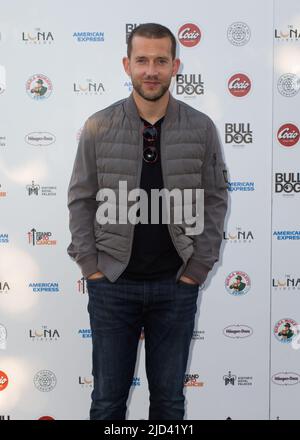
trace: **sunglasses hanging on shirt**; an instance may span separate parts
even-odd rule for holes
[[[145,126],[143,130],[144,147],[143,148],[143,157],[144,161],[150,164],[153,164],[157,162],[158,158],[158,152],[155,143],[157,139],[157,134],[158,136],[157,129],[153,126]]]

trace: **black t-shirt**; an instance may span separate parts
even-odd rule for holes
[[[154,163],[148,163],[143,160],[140,188],[146,190],[148,197],[148,224],[137,223],[134,227],[134,235],[131,256],[128,265],[120,277],[122,278],[138,280],[146,280],[163,279],[176,274],[183,261],[176,251],[169,233],[168,225],[162,223],[162,202],[160,197],[159,212],[159,224],[151,224],[151,189],[163,189],[163,183],[161,166],[160,143],[160,128],[164,117],[157,121],[154,125],[157,130],[157,135],[155,145],[158,152],[158,160]],[[141,118],[145,126],[153,125]],[[144,147],[147,145],[144,139]]]

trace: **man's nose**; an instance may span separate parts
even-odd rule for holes
[[[156,76],[158,72],[157,73],[157,68],[155,63],[151,61],[147,64],[147,67],[146,72],[148,76]]]

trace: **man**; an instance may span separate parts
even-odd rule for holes
[[[278,333],[278,336],[282,336],[282,339],[285,340],[292,338],[294,335],[294,333],[292,329],[291,330],[291,325],[290,323],[286,323],[285,325],[284,323],[284,327],[282,331]]]
[[[231,289],[234,289],[236,291],[242,291],[246,286],[246,282],[245,284],[242,280],[242,278],[239,274],[235,279],[236,281],[228,287]]]
[[[43,85],[43,80],[39,79],[36,81],[36,85],[32,90],[31,88],[31,93],[33,93],[38,96],[42,96],[46,93],[47,89],[48,88]]]
[[[208,273],[218,259],[227,204],[227,189],[226,172],[215,127],[208,116],[173,98],[169,91],[171,80],[178,71],[181,62],[176,56],[176,40],[168,28],[157,24],[149,23],[138,26],[129,36],[127,54],[123,61],[124,68],[133,83],[133,91],[130,96],[94,114],[86,121],[80,140],[69,187],[68,201],[72,239],[67,252],[79,265],[87,281],[89,298],[88,307],[92,332],[94,385],[90,415],[90,419],[125,419],[126,404],[134,373],[138,343],[143,326],[145,339],[146,369],[150,395],[149,419],[184,419],[184,403],[183,386],[200,285],[205,281]],[[117,191],[119,181],[126,182],[128,190],[140,189],[149,194],[152,189],[204,189],[204,229],[201,234],[189,235],[185,233],[186,222],[179,224],[172,222],[164,224],[160,215],[158,223],[102,222],[103,216],[99,210],[102,188]],[[191,205],[196,205],[195,195]],[[120,202],[116,208],[122,209]]]

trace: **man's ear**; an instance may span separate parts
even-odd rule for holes
[[[124,69],[128,76],[130,76],[129,58],[127,57],[123,57],[122,61]]]
[[[177,73],[180,67],[181,62],[179,58],[176,58],[173,62],[173,69],[172,76],[175,76]]]

